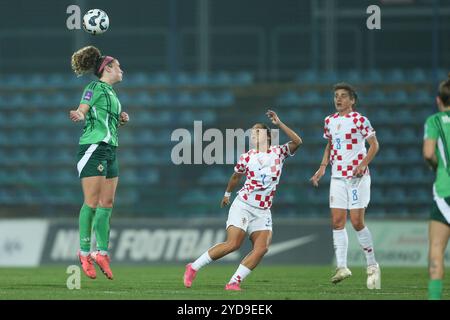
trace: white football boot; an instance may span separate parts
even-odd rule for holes
[[[336,271],[335,275],[331,278],[331,282],[334,284],[336,284],[349,277],[352,275],[351,271],[346,267],[342,268],[337,268]]]
[[[378,264],[374,264],[376,265],[371,265],[367,267],[367,288],[372,290],[373,289],[381,289],[381,272],[380,268]]]

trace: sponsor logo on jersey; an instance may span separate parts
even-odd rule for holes
[[[450,117],[446,115],[445,115],[441,117],[443,118],[442,119],[443,123],[450,123]]]

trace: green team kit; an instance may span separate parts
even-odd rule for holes
[[[450,111],[445,112],[439,112],[429,117],[426,122],[424,139],[429,139],[436,140],[437,145],[436,150],[436,155],[438,162],[436,173],[436,179],[433,188],[434,199],[435,201],[431,213],[431,219],[439,221],[444,223],[450,226]]]
[[[111,178],[119,176],[118,161],[116,155],[116,149],[118,145],[118,128],[120,121],[121,105],[112,86],[99,80],[96,80],[87,85],[84,91],[80,104],[88,104],[90,107],[85,119],[85,124],[82,135],[79,142],[79,147],[77,168],[80,178],[94,176],[105,176]]]

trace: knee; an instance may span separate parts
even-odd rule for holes
[[[91,208],[95,209],[96,208],[99,206],[99,202],[98,198],[88,198],[90,199],[85,199],[84,203]]]
[[[444,254],[443,249],[440,245],[431,243],[433,244],[430,245],[429,253],[429,257],[430,261],[433,261],[438,262],[443,260],[444,258]]]
[[[256,254],[260,256],[264,256],[268,251],[269,250],[268,246],[258,246],[253,249]]]
[[[357,231],[361,231],[365,227],[364,222],[360,219],[355,219],[351,221],[352,223],[353,228]]]
[[[109,198],[107,199],[101,199],[98,201],[98,205],[103,208],[112,208],[114,204],[114,200],[113,198]]]
[[[92,194],[84,197],[84,203],[90,207],[94,209],[98,207],[100,205],[99,201],[100,197],[101,196],[97,195]]]
[[[345,228],[346,220],[345,218],[340,218],[340,217],[338,218],[334,218],[332,219],[332,223],[333,229],[338,230],[343,229]]]

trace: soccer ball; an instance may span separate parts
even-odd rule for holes
[[[101,34],[107,31],[109,27],[109,18],[107,14],[103,10],[97,9],[91,9],[84,15],[83,20],[83,29],[87,32],[93,35]]]

